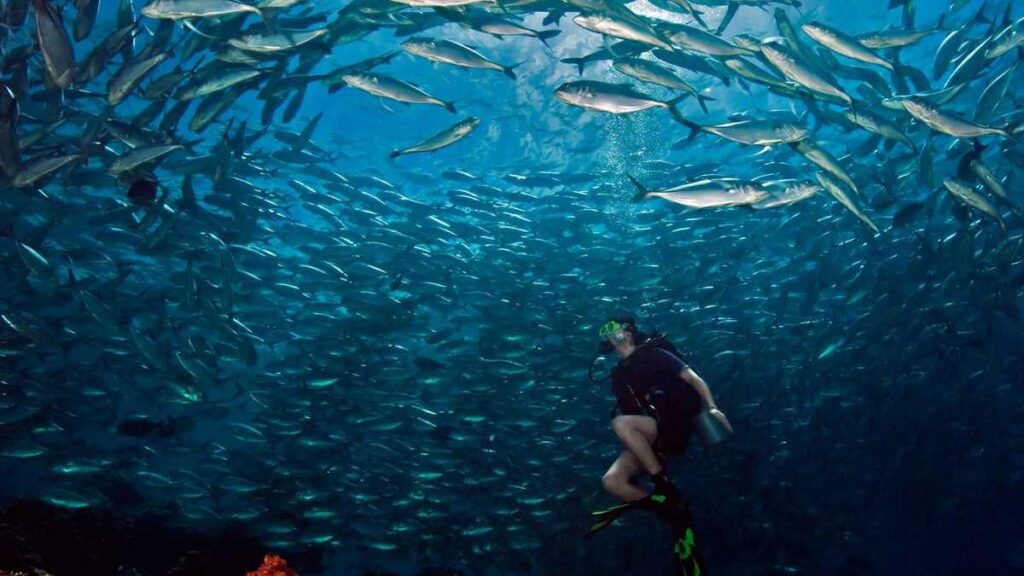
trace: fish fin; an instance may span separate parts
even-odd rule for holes
[[[514,71],[515,69],[525,63],[525,61],[523,61],[503,68],[503,73],[511,79],[516,80],[517,77]]]
[[[544,30],[542,31],[538,31],[536,35],[539,40],[550,50],[550,46],[547,41],[548,40],[560,34],[562,30]]]
[[[564,12],[560,12],[556,10],[553,10],[547,14],[542,22],[542,25],[547,26],[553,24],[557,25],[564,14]]]
[[[756,157],[771,151],[771,150],[773,146],[771,145],[765,145],[761,150],[756,153],[752,155],[752,157]]]
[[[457,111],[455,105],[455,100],[447,102],[444,102],[444,105],[445,109],[452,113],[457,113]]]
[[[275,27],[270,20],[265,12],[256,7],[252,8],[255,10],[261,20],[268,30],[269,33],[272,34],[276,33]]]
[[[705,113],[705,114],[709,113],[706,103],[708,101],[714,101],[715,98],[698,93],[694,95],[697,99],[700,106]]]
[[[637,193],[632,197],[631,202],[637,202],[645,198],[650,192],[650,190],[646,188],[635,178],[631,175],[627,174],[627,177],[631,182],[637,189]]]
[[[401,155],[402,153],[400,150],[396,149],[391,151],[389,155],[389,159],[393,159]]]
[[[715,35],[721,35],[737,13],[739,6],[738,2],[729,2],[727,10],[715,31]]]
[[[691,94],[689,93],[685,93],[670,100],[665,103],[670,113],[676,121],[688,126],[693,123],[684,118],[681,114],[678,108],[679,104]]]
[[[991,20],[985,16],[984,11],[987,6],[987,2],[982,2],[977,11],[974,15],[965,25],[976,24],[982,24],[991,23]]]
[[[586,63],[583,58],[566,58],[560,60],[562,63],[573,64],[577,67],[578,73],[581,77]]]
[[[694,9],[688,14],[706,31],[710,31],[710,29],[706,22],[701,18],[703,12]]]
[[[669,108],[670,112],[675,120],[688,128],[690,132],[685,141],[688,142],[694,139],[702,129],[701,125],[689,120],[682,116],[674,104],[670,103]]]
[[[191,20],[186,18],[187,19],[182,19],[182,25],[202,37],[209,39],[216,40],[220,42],[224,42],[224,39],[207,34],[201,31],[193,24],[192,24]]]

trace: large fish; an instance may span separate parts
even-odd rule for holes
[[[851,108],[842,112],[842,115],[850,122],[864,129],[887,139],[893,140],[902,143],[916,152],[918,149],[915,143],[894,123],[888,119],[878,114],[865,110]]]
[[[863,47],[870,49],[881,49],[902,48],[916,43],[928,36],[943,31],[945,14],[943,14],[934,28],[923,30],[906,30],[898,28],[888,29],[859,35],[855,38]]]
[[[959,138],[975,138],[980,136],[995,135],[1007,138],[1012,137],[1006,129],[980,125],[957,117],[949,113],[944,112],[932,106],[920,98],[913,97],[901,101],[904,108],[909,114],[935,131]]]
[[[658,30],[645,23],[639,23],[608,14],[582,14],[573,18],[574,22],[582,28],[611,37],[642,43],[672,51],[677,49]]]
[[[737,46],[715,35],[700,29],[682,24],[663,24],[659,29],[666,40],[673,45],[683,49],[701,53],[716,57],[725,57],[749,55],[752,51]]]
[[[17,126],[19,118],[18,100],[13,91],[4,83],[0,81],[0,168],[7,177],[14,177],[21,169],[21,161],[20,150],[17,133]]]
[[[473,29],[496,37],[509,36],[525,36],[537,38],[546,46],[548,40],[560,34],[562,30],[536,30],[515,22],[481,10],[470,8],[463,11],[447,8],[434,8],[440,13],[450,20],[466,28]]]
[[[876,224],[865,214],[852,198],[847,195],[841,184],[837,182],[830,176],[821,172],[815,172],[815,176],[821,186],[846,208],[851,212],[866,225],[877,235],[880,231]]]
[[[582,107],[586,109],[618,114],[624,114],[636,112],[656,107],[666,108],[679,121],[683,120],[676,106],[689,94],[685,94],[668,101],[658,100],[640,92],[625,84],[613,84],[588,80],[567,82],[559,86],[554,93],[558,99],[569,104]]]
[[[155,19],[168,19],[209,18],[247,13],[254,13],[261,17],[264,16],[259,8],[230,0],[154,0],[143,8],[141,12],[144,16]]]
[[[1018,215],[1024,214],[1020,207],[1014,202],[1010,198],[1004,184],[980,158],[974,158],[970,163],[970,169],[977,178],[992,194],[1009,207]]]
[[[79,42],[88,37],[94,27],[101,0],[74,0],[74,4],[77,12],[73,30],[75,42]]]
[[[400,150],[396,149],[390,153],[390,158],[395,158],[401,155],[417,153],[432,152],[448,146],[463,139],[480,125],[480,119],[472,116],[458,122],[451,126],[441,131],[420,143]]]
[[[163,52],[135,62],[126,63],[121,70],[109,79],[107,101],[109,105],[113,106],[124,100],[152,70],[171,56],[170,52]]]
[[[985,58],[991,60],[1008,53],[1014,49],[1024,45],[1024,16],[1006,27],[994,37],[985,54]]]
[[[751,204],[750,207],[756,209],[766,209],[789,205],[809,198],[821,190],[820,185],[807,181],[774,181],[764,183],[764,187],[769,194],[763,199]]]
[[[881,66],[891,71],[894,66],[875,54],[856,39],[838,30],[818,22],[802,24],[801,29],[810,37],[830,50],[852,59],[867,63]]]
[[[174,93],[174,98],[181,100],[188,100],[210,95],[227,89],[233,86],[247,83],[265,74],[267,70],[244,68],[225,70],[213,70],[211,74],[203,74],[204,78],[194,78],[198,83],[183,87]]]
[[[428,94],[418,87],[409,83],[385,75],[366,72],[353,74],[344,74],[339,77],[345,84],[373,95],[402,102],[411,103],[430,104],[440,106],[452,113],[457,113],[453,102],[446,102]]]
[[[795,52],[780,44],[771,42],[763,43],[761,51],[768,61],[782,73],[785,77],[815,93],[835,98],[849,105],[853,103],[852,98],[841,89],[800,60]]]
[[[856,184],[847,172],[839,163],[837,159],[825,149],[820,146],[814,141],[808,138],[792,144],[793,148],[804,157],[844,183],[856,194],[860,196],[861,194]]]
[[[303,31],[277,32],[266,34],[248,34],[228,40],[228,44],[240,50],[265,54],[274,54],[295,49],[312,42],[327,34],[328,29],[322,28],[317,30]]]
[[[691,130],[687,140],[694,138],[699,132],[707,132],[737,143],[760,146],[772,146],[780,144],[793,144],[807,138],[810,134],[810,130],[803,125],[793,122],[781,120],[743,120],[716,125],[699,125],[683,118],[681,122]]]
[[[72,44],[64,25],[60,9],[57,5],[46,0],[33,0],[36,25],[36,39],[42,53],[46,69],[50,77],[56,86],[63,89],[69,87],[74,79],[75,71],[75,62]]]
[[[57,171],[70,165],[79,162],[86,157],[82,154],[72,154],[50,158],[44,158],[33,161],[25,165],[21,171],[12,179],[12,184],[18,188],[22,188],[36,185],[53,174]]]
[[[613,67],[621,73],[642,81],[693,94],[697,99],[700,106],[707,112],[706,101],[715,99],[702,94],[695,88],[679,78],[672,72],[652,61],[638,58],[624,58],[613,61]]]
[[[391,0],[391,1],[411,6],[420,7],[436,8],[440,7],[445,8],[464,6],[475,4],[493,4],[497,0]]]
[[[454,41],[445,39],[419,38],[414,37],[402,43],[401,47],[409,53],[437,62],[445,63],[468,68],[490,69],[500,71],[510,78],[515,79],[514,66],[504,66],[488,59],[474,49]]]
[[[965,204],[976,209],[995,220],[999,225],[1003,233],[1006,234],[1007,230],[1005,223],[995,206],[979,194],[969,185],[959,180],[952,178],[945,178],[943,181],[944,188],[954,196]]]
[[[662,190],[650,190],[629,174],[629,179],[637,189],[637,193],[633,196],[634,203],[649,197],[655,197],[688,207],[697,209],[749,205],[763,200],[769,196],[769,192],[760,184],[735,180],[704,180],[688,183]]]
[[[575,58],[565,58],[560,60],[561,62],[575,65],[579,75],[582,75],[587,64],[604,60],[613,60],[623,58],[630,58],[635,57],[651,49],[649,45],[637,42],[623,40],[581,57]]]
[[[159,145],[137,148],[119,157],[110,165],[109,170],[112,174],[119,174],[156,161],[164,156],[173,152],[184,148],[184,146],[177,144],[171,144],[167,145]]]

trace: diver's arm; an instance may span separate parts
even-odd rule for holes
[[[695,388],[706,406],[710,409],[717,409],[714,399],[708,386],[690,367],[687,367],[678,374],[680,378]]]

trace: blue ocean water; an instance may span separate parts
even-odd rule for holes
[[[195,103],[169,140],[189,145],[150,167],[168,196],[140,207],[127,196],[130,181],[97,176],[133,147],[103,131],[86,139],[91,121],[129,123],[151,103],[137,91],[110,109],[103,98],[124,57],[114,57],[98,77],[57,97],[40,79],[47,58],[33,52],[19,102],[22,162],[81,152],[87,160],[29,187],[2,185],[0,307],[0,500],[5,506],[40,498],[54,513],[47,527],[104,514],[144,526],[251,537],[256,549],[282,555],[302,574],[428,573],[499,574],[675,574],[669,532],[653,515],[636,511],[592,539],[583,540],[592,510],[615,504],[600,480],[623,446],[609,428],[611,355],[594,361],[599,326],[614,314],[631,313],[644,331],[663,330],[709,387],[737,433],[711,455],[695,441],[668,469],[692,507],[698,545],[712,574],[1024,574],[1022,547],[1022,266],[1019,112],[1023,89],[1013,75],[986,123],[1009,134],[956,139],[884,104],[870,82],[833,69],[855,106],[772,92],[753,82],[672,68],[708,100],[705,114],[691,96],[678,105],[681,117],[705,126],[767,118],[796,122],[837,159],[862,191],[854,201],[881,231],[877,234],[826,191],[785,207],[693,209],[658,198],[637,199],[629,175],[655,190],[704,179],[814,183],[816,167],[788,144],[742,145],[703,131],[695,137],[662,106],[620,116],[571,106],[553,96],[559,86],[582,78],[564,59],[582,57],[615,43],[572,22],[579,6],[550,2],[489,8],[534,30],[560,29],[546,44],[530,36],[498,37],[449,22],[414,33],[463,43],[515,71],[515,76],[430,62],[402,51],[396,30],[439,12],[381,3],[305,2],[267,17],[270,23],[305,13],[323,15],[304,29],[321,28],[364,5],[356,22],[374,30],[322,53],[299,48],[277,62],[292,76],[306,53],[316,76],[398,49],[396,57],[372,71],[416,84],[456,108],[396,102],[348,86],[332,94],[320,79],[311,81],[293,121],[283,122],[284,104],[264,126],[260,89],[285,78],[268,72],[201,133],[187,129]],[[807,0],[801,5],[740,6],[721,38],[778,36],[776,9],[798,25],[818,21],[855,35],[899,27],[937,31],[898,52],[901,65],[922,71],[931,90],[940,90],[958,64],[934,78],[933,61],[951,30],[963,29],[961,61],[1006,27],[1019,36],[1024,7],[1002,2],[848,2]],[[192,21],[213,38],[182,61],[197,32],[175,25],[170,59],[149,76],[211,63],[230,38],[267,30],[251,13],[235,27]],[[986,86],[1020,61],[1020,47],[983,62],[942,110],[976,119]],[[167,573],[188,547],[167,536],[166,551],[114,561],[94,558],[81,573]],[[482,121],[466,138],[436,152],[388,158],[471,115]],[[679,93],[627,78],[604,60],[586,65],[582,79],[631,85],[663,103]],[[4,84],[17,85],[18,45],[34,51],[35,15],[5,39]],[[4,562],[29,556],[27,514],[3,516]],[[881,115],[898,126],[912,147],[841,120],[848,110]],[[119,2],[102,2],[94,31],[74,47],[77,62],[116,27]],[[62,531],[51,553],[32,561],[58,576],[79,547]],[[994,206],[1003,222],[965,205],[942,184],[956,177]],[[973,151],[1006,187],[1010,204],[1002,203],[970,170]],[[688,16],[639,1],[628,6],[646,17],[693,23]],[[837,63],[873,71],[898,96],[897,79],[882,68],[834,55]],[[139,3],[132,12],[146,28],[135,41],[136,55],[158,29]],[[309,146],[285,142],[320,114]],[[704,6],[704,18],[713,28],[726,14],[726,6]],[[188,207],[186,189],[194,189],[200,211]],[[70,31],[75,2],[62,7]],[[312,157],[284,155],[300,147]]]

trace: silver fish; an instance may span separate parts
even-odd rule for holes
[[[395,150],[390,153],[390,158],[394,158],[400,155],[405,155],[415,153],[432,152],[448,146],[457,142],[464,138],[477,128],[480,123],[480,119],[472,116],[458,122],[434,135],[420,143],[410,147],[399,150]]]
[[[107,98],[108,104],[112,106],[119,103],[130,94],[146,75],[150,73],[153,69],[171,56],[171,52],[163,52],[142,60],[126,64],[119,72],[111,77],[108,84],[108,93]]]
[[[86,157],[81,154],[73,154],[57,157],[37,160],[28,164],[13,178],[12,183],[15,187],[20,188],[26,187],[34,185],[55,172],[71,164],[82,160]]]
[[[917,119],[935,131],[959,138],[973,138],[988,135],[997,135],[1008,139],[1011,135],[1004,129],[979,125],[944,112],[930,105],[919,98],[909,98],[902,101],[905,110]]]
[[[139,148],[134,149],[115,160],[109,168],[109,172],[113,174],[117,174],[128,171],[147,163],[152,162],[170,153],[184,148],[184,146],[177,144],[169,145],[158,145]]]
[[[500,71],[510,78],[515,80],[516,76],[513,67],[501,65],[488,59],[478,52],[469,47],[454,41],[445,39],[417,38],[412,38],[400,44],[402,48],[411,54],[425,58],[429,60],[469,68],[490,69]]]
[[[774,120],[742,120],[723,124],[702,126],[685,119],[681,122],[692,130],[688,139],[692,139],[700,131],[707,132],[738,143],[760,146],[771,146],[781,144],[790,144],[798,142],[810,136],[810,131],[807,127],[793,122]]]
[[[613,61],[613,67],[620,72],[639,80],[672,89],[687,92],[694,95],[698,100],[699,105],[707,112],[705,101],[714,99],[700,93],[697,89],[679,78],[672,72],[652,61],[635,58],[624,58]]]
[[[837,159],[814,141],[808,138],[791,145],[794,149],[810,161],[837,178],[845,184],[855,193],[860,197],[861,194],[856,184],[846,171],[839,163]]]
[[[439,99],[428,94],[416,86],[385,75],[366,72],[354,74],[344,74],[339,77],[345,84],[366,92],[373,95],[409,103],[431,104],[443,107],[452,113],[456,112],[454,104]]]
[[[751,204],[750,207],[756,209],[768,209],[792,204],[811,197],[821,190],[820,185],[807,181],[775,181],[765,183],[764,185],[769,194],[767,197]]]
[[[762,43],[762,53],[768,60],[775,67],[788,79],[816,93],[836,98],[849,105],[853,103],[852,98],[841,89],[798,59],[795,52],[777,43]]]
[[[945,178],[943,182],[945,189],[968,206],[976,209],[997,221],[1003,233],[1007,232],[1006,226],[997,209],[986,199],[979,194],[969,185],[959,180],[952,178]]]
[[[653,46],[660,47],[670,51],[676,51],[675,47],[668,41],[654,28],[644,23],[637,23],[614,16],[602,14],[582,14],[572,18],[576,24],[585,29],[612,37],[639,42]]]
[[[838,30],[817,22],[811,22],[801,26],[802,30],[810,37],[830,50],[837,53],[862,62],[878,65],[892,71],[893,65],[876,55],[854,38]]]
[[[838,201],[877,234],[881,233],[877,226],[846,193],[842,186],[828,175],[820,172],[816,172],[815,176],[821,186],[833,196]]]
[[[314,41],[323,36],[329,31],[325,28],[307,31],[279,31],[267,34],[249,34],[236,38],[229,39],[228,44],[243,51],[272,54],[294,49]]]
[[[246,13],[255,13],[262,18],[263,14],[259,8],[230,0],[154,0],[141,10],[142,15],[155,19],[170,19],[207,18]]]
[[[64,26],[62,15],[58,6],[45,0],[33,0],[35,16],[37,42],[43,55],[44,62],[48,73],[56,86],[62,89],[69,87],[74,79],[75,69],[75,59],[71,41]]]
[[[678,204],[692,208],[709,208],[748,205],[761,201],[768,197],[769,192],[760,184],[735,180],[703,180],[689,183],[663,190],[649,190],[632,176],[628,175],[629,179],[638,190],[633,199],[634,203],[649,197],[657,197]]]
[[[678,121],[681,117],[675,106],[687,95],[685,94],[669,101],[658,100],[637,91],[627,84],[612,84],[595,81],[572,81],[560,85],[555,91],[555,97],[569,104],[589,109],[616,114],[625,114],[657,107],[667,108]]]

